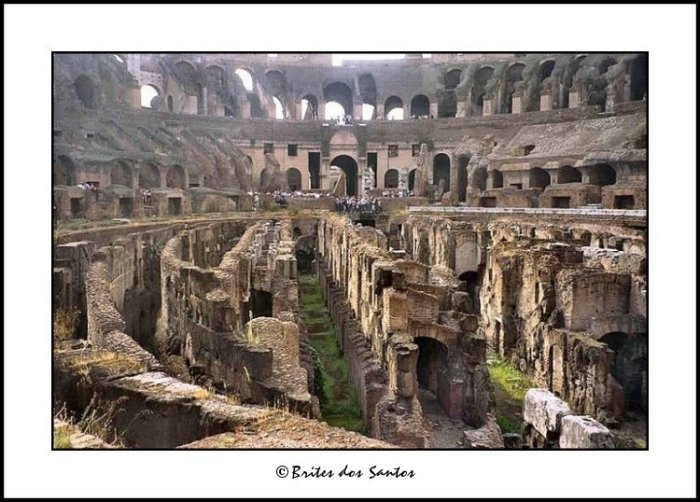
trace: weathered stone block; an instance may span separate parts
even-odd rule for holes
[[[562,417],[561,424],[561,431],[559,439],[559,444],[560,448],[571,449],[614,449],[613,436],[609,429],[596,420],[589,416],[578,416],[570,415]]]
[[[523,417],[525,421],[531,424],[538,433],[545,437],[558,432],[560,428],[562,418],[572,413],[567,403],[558,398],[548,390],[535,388],[527,391],[524,402],[523,413]]]

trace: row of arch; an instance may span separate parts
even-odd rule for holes
[[[165,187],[162,186],[160,169],[153,163],[143,163],[138,171],[138,188],[186,188],[187,176],[183,167],[177,164],[167,167],[164,179]],[[79,180],[79,172],[71,158],[65,155],[59,155],[56,159],[53,166],[53,185],[75,186],[80,182],[90,181],[89,179]],[[109,171],[110,175],[110,185],[117,185],[135,189],[134,182],[133,169],[127,161],[116,160],[112,165]]]

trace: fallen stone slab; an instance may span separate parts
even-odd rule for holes
[[[613,437],[611,431],[606,427],[596,420],[589,416],[578,416],[570,415],[562,418],[561,423],[561,431],[559,439],[559,446],[563,449],[614,449]]]
[[[547,437],[557,433],[560,429],[561,421],[563,417],[571,414],[571,410],[566,402],[560,399],[547,389],[535,388],[528,390],[524,399],[523,414],[524,421],[530,424],[542,437]]]

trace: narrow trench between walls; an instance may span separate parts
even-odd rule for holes
[[[350,381],[349,369],[343,355],[337,339],[335,327],[325,304],[319,280],[315,275],[305,274],[299,276],[299,287],[302,311],[302,318],[308,330],[308,341],[314,363],[315,392],[320,402],[322,419],[330,425],[365,434],[367,433],[367,427],[363,421],[361,407],[356,390]]]

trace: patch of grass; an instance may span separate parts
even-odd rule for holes
[[[349,371],[338,343],[335,328],[329,316],[321,293],[320,284],[316,277],[308,275],[299,277],[301,295],[302,311],[302,316],[305,322],[312,322],[314,326],[323,327],[325,334],[322,338],[313,338],[309,342],[314,363],[316,394],[319,398],[323,420],[330,425],[348,430],[366,434],[367,430],[362,417],[361,408],[358,396],[350,381]]]
[[[528,375],[522,373],[510,362],[498,357],[491,355],[487,361],[488,369],[491,380],[503,390],[508,398],[517,401],[522,404],[522,402],[528,389],[534,387]]]
[[[519,433],[522,420],[522,408],[525,395],[528,389],[534,387],[528,375],[522,373],[511,363],[492,353],[487,359],[487,366],[494,393],[496,420],[498,425],[503,433]]]
[[[520,433],[520,429],[519,425],[507,416],[498,414],[496,418],[497,423],[499,427],[503,433]]]
[[[70,428],[67,426],[60,426],[54,428],[53,437],[53,447],[56,449],[68,449],[72,448],[70,440]]]

